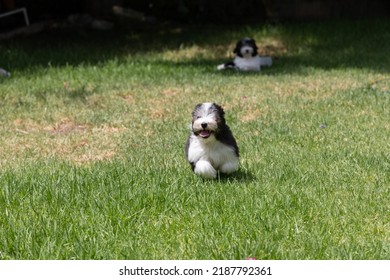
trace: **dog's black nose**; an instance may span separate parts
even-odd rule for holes
[[[201,123],[202,128],[205,129],[207,127],[207,123]]]

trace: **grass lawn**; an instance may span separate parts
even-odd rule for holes
[[[206,26],[168,27],[139,30],[126,29],[105,33],[77,30],[54,30],[29,37],[0,42],[0,66],[12,72],[12,78],[0,78],[0,259],[244,259],[251,256],[260,259],[390,259],[390,21],[374,20],[228,27]],[[193,174],[184,156],[184,148],[194,105],[207,101],[217,102],[225,108],[227,121],[237,140],[241,152],[240,169],[236,174],[214,180],[203,180]],[[245,36],[255,37],[262,54],[274,56],[274,65],[259,73],[217,72],[215,66],[230,59],[235,40]]]

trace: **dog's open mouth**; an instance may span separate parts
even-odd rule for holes
[[[211,135],[211,131],[207,130],[202,130],[199,132],[199,136],[203,138],[207,138]]]

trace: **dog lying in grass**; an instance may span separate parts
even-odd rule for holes
[[[244,71],[260,71],[262,66],[272,66],[272,57],[260,57],[258,54],[258,48],[254,39],[250,38],[243,38],[237,42],[234,51],[235,56],[234,60],[217,66],[217,70],[234,69]]]

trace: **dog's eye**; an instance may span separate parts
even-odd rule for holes
[[[196,116],[196,119],[200,119],[202,117],[200,116]]]

